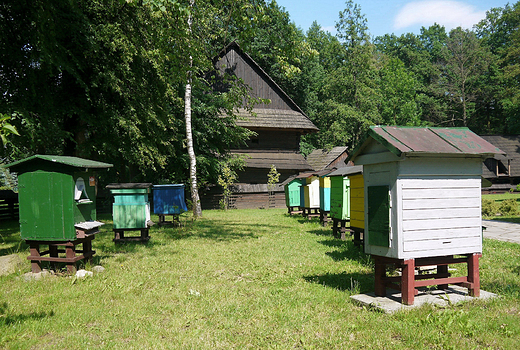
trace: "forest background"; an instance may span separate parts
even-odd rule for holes
[[[170,183],[187,183],[189,162],[186,146],[184,99],[187,73],[193,71],[192,102],[194,143],[200,188],[215,183],[222,170],[236,163],[228,154],[229,149],[243,144],[252,133],[235,125],[237,107],[250,99],[249,90],[232,77],[214,77],[212,59],[230,42],[235,41],[278,83],[320,129],[319,133],[304,136],[300,146],[302,153],[307,154],[315,148],[353,147],[370,125],[467,127],[479,134],[519,134],[520,127],[520,1],[502,8],[490,8],[485,19],[471,30],[457,28],[448,32],[438,24],[421,29],[420,33],[371,37],[361,7],[348,0],[336,23],[337,35],[324,31],[316,21],[305,33],[290,20],[290,15],[273,0],[235,0],[195,1],[192,9],[188,0],[5,0],[0,5],[0,121],[4,135],[16,130],[0,148],[0,162],[6,163],[35,154],[71,155],[115,164],[102,181]],[[218,92],[213,88],[225,78],[228,90]],[[188,27],[188,16],[192,16],[192,31]]]

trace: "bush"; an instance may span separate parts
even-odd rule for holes
[[[498,210],[502,215],[509,216],[513,216],[518,215],[518,205],[515,199],[506,199],[501,202]]]
[[[498,203],[493,200],[487,199],[482,199],[482,216],[483,216],[487,217],[494,216],[498,213],[499,209]]]

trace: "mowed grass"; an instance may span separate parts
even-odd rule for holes
[[[105,217],[106,224],[93,242],[96,253],[93,263],[105,266],[106,272],[81,280],[63,276],[28,282],[19,278],[23,273],[0,277],[0,348],[17,349],[286,349],[520,349],[520,245],[486,240],[481,265],[482,289],[500,294],[500,298],[489,301],[476,300],[443,308],[429,306],[390,315],[359,306],[351,301],[350,295],[373,291],[373,266],[371,260],[354,246],[351,237],[344,241],[333,238],[330,228],[322,228],[317,221],[309,222],[298,216],[290,217],[282,210],[232,210],[228,211],[205,211],[202,219],[193,222],[187,217],[183,228],[153,226],[149,244],[114,245],[110,217]],[[16,224],[2,224],[0,252],[4,255],[16,251],[25,259],[28,255],[27,247],[20,241]],[[28,263],[24,272],[31,270]]]

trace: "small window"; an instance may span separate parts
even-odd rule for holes
[[[255,144],[259,144],[259,139],[257,138],[252,138],[251,141],[251,143]]]

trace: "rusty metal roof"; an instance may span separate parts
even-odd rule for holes
[[[447,128],[425,127],[407,127],[385,126],[371,126],[364,140],[347,161],[353,159],[359,155],[371,137],[397,156],[413,154],[477,155],[486,156],[497,154],[505,154],[501,150],[474,133],[467,128]]]

